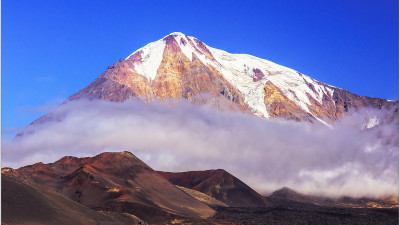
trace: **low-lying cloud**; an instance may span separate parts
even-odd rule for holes
[[[337,196],[345,195],[356,197],[366,196],[371,197],[380,197],[398,194],[398,124],[387,124],[369,129],[364,129],[369,118],[379,118],[383,112],[370,110],[361,112],[345,118],[331,127],[318,124],[291,122],[280,120],[266,120],[238,113],[220,113],[209,107],[201,107],[184,102],[171,107],[161,103],[144,104],[137,101],[128,101],[121,103],[79,100],[64,104],[54,110],[52,120],[27,127],[23,136],[2,141],[2,166],[18,167],[39,162],[50,163],[66,155],[81,156],[92,156],[107,151],[130,151],[156,170],[173,171],[204,170],[222,168],[236,176],[263,195],[285,186],[304,193]]]

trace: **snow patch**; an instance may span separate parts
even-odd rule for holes
[[[134,62],[133,64],[136,71],[140,74],[144,76],[150,81],[150,80],[154,80],[156,76],[158,68],[161,63],[165,46],[165,42],[162,40],[158,40],[158,41],[150,43],[147,45],[139,49],[126,58],[128,59],[131,55],[132,55],[139,51],[143,51],[141,56],[143,61],[139,62]]]
[[[175,37],[175,38],[178,43],[180,48],[181,48],[181,52],[191,61],[192,61],[192,53],[195,52],[195,51],[189,42],[185,35],[181,34],[180,34]],[[186,44],[182,44],[180,40],[182,39],[187,42]]]
[[[368,129],[375,127],[380,125],[380,121],[378,117],[375,116],[371,118],[372,117],[370,117],[368,122],[364,124],[361,128],[361,130]]]
[[[264,101],[264,85],[266,82],[266,76],[263,77],[259,82],[253,82],[253,69],[260,69],[263,74],[265,75],[269,73],[261,61],[254,57],[247,55],[240,55],[230,54],[224,51],[212,48],[207,46],[207,47],[213,55],[217,62],[211,62],[211,65],[219,71],[223,75],[225,79],[241,92],[244,97],[245,103],[249,105],[255,115],[266,118],[270,118],[266,108]],[[277,68],[268,67],[269,70],[274,70]]]

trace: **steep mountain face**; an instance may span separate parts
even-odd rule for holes
[[[219,169],[220,170],[192,171],[179,173],[163,172],[159,171],[158,173],[175,185],[177,185],[194,190],[204,193],[216,199],[225,203],[230,206],[237,207],[259,207],[268,206],[271,204],[259,194],[237,178],[232,175],[225,170]]]
[[[125,59],[121,60],[110,66],[104,73],[88,86],[70,97],[67,101],[83,98],[113,101],[122,101],[132,98],[139,98],[146,102],[155,100],[164,101],[171,99],[186,99],[192,103],[201,104],[210,103],[223,110],[239,110],[252,113],[257,116],[268,118],[275,118],[279,117],[299,121],[313,121],[317,120],[323,123],[330,123],[342,117],[346,112],[364,107],[391,109],[395,111],[391,119],[398,119],[398,103],[381,99],[358,96],[347,91],[325,84],[293,70],[253,56],[242,54],[232,54],[208,46],[194,37],[189,37],[181,33],[173,33],[160,40],[151,43],[136,51]],[[229,104],[221,104],[222,99]]]
[[[201,48],[197,49],[194,44],[191,39],[185,36],[186,42],[181,38],[179,41],[178,35],[170,35],[157,42],[151,43],[133,54],[125,60],[121,60],[108,68],[103,74],[87,87],[70,97],[67,101],[81,98],[109,100],[112,101],[122,101],[134,97],[139,98],[145,101],[151,101],[155,100],[164,101],[183,98],[192,103],[202,104],[207,103],[215,104],[218,108],[245,111],[249,109],[245,102],[242,94],[223,77],[221,73],[203,63],[194,52],[190,53],[190,58],[181,51],[185,45],[191,45],[192,47],[185,46],[187,51],[194,51],[187,48],[196,48],[198,52],[197,54],[210,55],[205,47]],[[219,106],[220,102],[220,98],[224,99],[228,99],[231,104]],[[201,46],[200,42],[197,44]]]
[[[2,169],[3,173],[12,175],[22,180],[39,185],[44,185],[49,188],[63,194],[71,199],[84,205],[92,209],[121,212],[126,213],[131,213],[148,222],[163,222],[174,215],[189,217],[206,218],[214,215],[215,211],[197,200],[186,194],[165,179],[152,169],[129,152],[123,152],[119,153],[103,153],[94,157],[83,158],[65,157],[53,163],[47,164],[38,163],[33,165],[23,167],[15,170],[11,169]]]

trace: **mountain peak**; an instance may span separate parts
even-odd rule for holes
[[[140,74],[144,76],[150,81],[154,80],[157,75],[158,69],[164,57],[165,48],[169,47],[176,53],[183,53],[185,57],[192,61],[193,55],[201,60],[205,64],[209,63],[215,59],[212,54],[208,48],[204,43],[193,37],[190,37],[180,32],[174,32],[157,41],[149,43],[149,44],[139,49],[127,57],[126,60],[133,64],[134,70]]]
[[[173,32],[161,39],[150,43],[134,52],[125,59],[114,64],[89,86],[69,98],[70,101],[82,97],[112,101],[124,101],[129,98],[139,98],[147,101],[175,99],[187,99],[190,103],[203,104],[207,102],[220,102],[225,99],[230,105],[229,111],[240,110],[268,119],[273,118],[283,118],[298,121],[319,122],[327,125],[339,119],[352,109],[356,110],[363,107],[392,109],[396,103],[381,99],[374,99],[355,95],[345,90],[322,83],[294,70],[274,63],[267,60],[244,54],[233,54],[208,46],[196,38],[188,36],[180,32]],[[398,120],[395,114],[388,117]],[[195,100],[197,96],[202,96],[200,100]],[[205,95],[211,99],[204,100]]]
[[[173,36],[186,37],[186,35],[180,32],[173,32],[168,35],[166,36],[172,35]]]

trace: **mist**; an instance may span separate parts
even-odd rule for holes
[[[22,136],[10,139],[2,139],[2,166],[15,168],[39,162],[48,163],[53,162],[67,155],[80,157],[93,156],[103,152],[130,151],[154,169],[174,172],[223,168],[260,193],[265,195],[285,186],[303,193],[336,197],[345,195],[355,197],[381,197],[398,195],[398,141],[399,135],[397,123],[390,123],[373,127],[367,124],[384,117],[386,112],[369,109],[365,109],[344,118],[330,127],[318,123],[294,122],[276,119],[267,120],[240,113],[218,112],[210,106],[198,106],[182,101],[172,107],[162,103],[144,103],[137,101],[127,101],[120,103],[97,101],[78,100],[63,104],[53,110],[47,121],[26,127]]]

